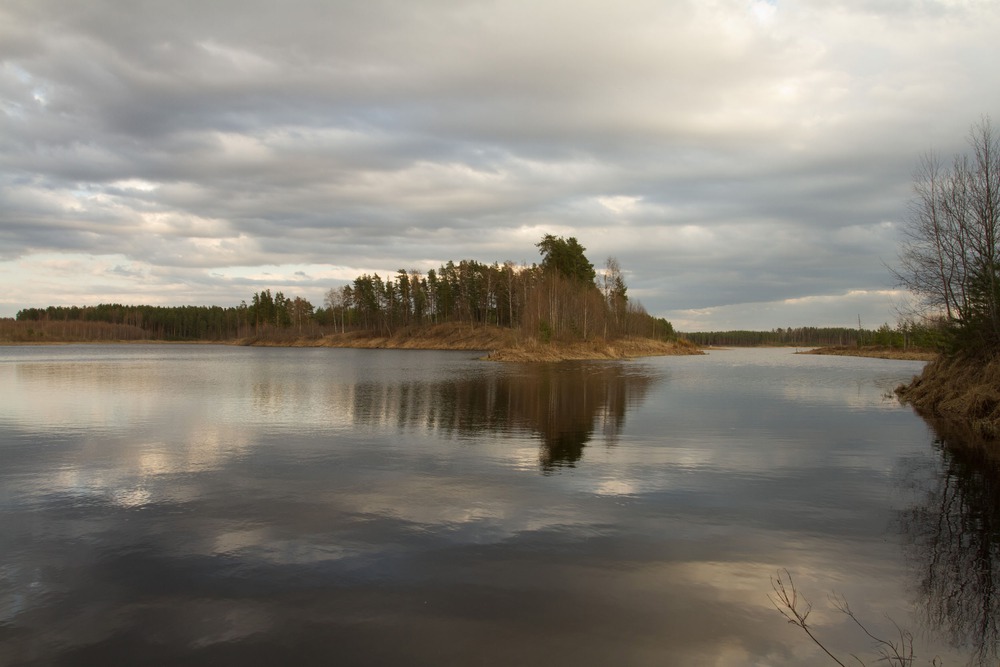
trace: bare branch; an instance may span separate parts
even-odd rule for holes
[[[813,605],[803,598],[804,609],[800,608],[798,594],[791,576],[787,569],[777,571],[777,576],[770,578],[775,597],[768,596],[772,603],[788,622],[802,629],[813,642],[821,649],[835,662],[842,667],[847,666],[827,649],[812,632],[806,621]]]

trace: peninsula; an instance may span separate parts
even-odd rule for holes
[[[678,339],[670,321],[649,315],[640,303],[629,298],[621,267],[612,257],[598,273],[577,240],[546,235],[536,244],[542,263],[518,266],[510,262],[485,264],[472,260],[451,261],[426,273],[400,269],[395,275],[363,274],[350,283],[327,291],[323,306],[318,308],[307,300],[264,289],[236,307],[204,306],[131,306],[111,303],[92,306],[53,306],[22,309],[15,320],[0,320],[0,342],[21,343],[161,341],[166,342],[209,342],[246,345],[465,350],[486,350],[489,359],[523,361],[574,359],[613,359],[666,354],[701,354],[696,345]]]

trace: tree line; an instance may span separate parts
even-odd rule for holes
[[[629,299],[622,271],[616,259],[610,257],[599,276],[577,239],[546,236],[536,245],[543,257],[540,264],[518,266],[511,262],[485,264],[473,260],[451,261],[426,273],[402,270],[391,276],[362,274],[351,283],[328,291],[325,300],[325,319],[342,330],[362,329],[381,335],[391,335],[400,328],[454,322],[512,328],[544,340],[611,339],[630,335],[663,338],[674,337],[673,327],[667,320],[650,316],[640,304]]]
[[[76,333],[80,338],[89,339],[88,332],[98,330],[84,325],[100,323],[120,326],[119,332],[132,332],[122,339],[201,340],[224,340],[236,337],[240,333],[241,313],[239,308],[212,306],[170,306],[124,305],[115,303],[92,306],[50,306],[46,308],[26,308],[17,313],[16,320],[20,322],[59,323],[59,328],[47,327],[65,337],[71,337]]]
[[[739,330],[715,332],[686,332],[679,335],[697,345],[742,347],[771,346],[823,347],[840,346],[853,347],[874,346],[904,349],[914,348],[933,349],[940,347],[944,339],[943,329],[938,321],[922,321],[910,318],[903,318],[893,327],[886,323],[875,329],[835,327],[801,327],[778,328],[766,331]]]
[[[323,307],[317,308],[304,298],[263,289],[236,307],[202,306],[126,306],[119,304],[22,309],[16,320],[42,322],[102,322],[132,326],[147,333],[149,338],[169,340],[217,340],[284,335],[316,336],[331,332],[361,332],[389,336],[405,328],[451,323],[511,328],[544,341],[606,339],[635,336],[669,339],[675,336],[671,322],[649,315],[640,303],[629,299],[622,270],[616,259],[610,257],[599,274],[577,239],[545,235],[536,246],[543,259],[537,264],[516,266],[513,262],[486,264],[471,260],[452,261],[426,272],[400,269],[395,275],[363,274],[350,283],[327,291]]]

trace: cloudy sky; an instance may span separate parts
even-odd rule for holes
[[[426,271],[450,260],[537,262],[536,242],[546,233],[579,238],[596,266],[614,255],[625,269],[631,296],[684,330],[820,325],[873,326],[896,319],[895,308],[904,301],[884,266],[895,259],[916,159],[930,148],[948,156],[963,149],[967,130],[984,115],[1000,116],[1000,4],[994,0],[493,0],[236,1],[0,0],[0,316],[12,316],[22,307],[106,302],[235,305],[264,287],[323,303],[323,294],[364,272]]]

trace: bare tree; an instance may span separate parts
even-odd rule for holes
[[[326,294],[324,300],[326,307],[332,312],[334,319],[334,325],[336,328],[336,318],[339,313],[340,319],[340,329],[342,334],[345,330],[345,313],[346,309],[350,304],[345,288],[330,288]]]
[[[620,265],[616,257],[609,256],[606,261],[604,270],[602,274],[602,289],[609,315],[605,322],[605,337],[608,337],[608,319],[610,319],[614,327],[613,334],[618,335],[624,331],[623,322],[628,301],[626,294],[627,290]]]
[[[942,314],[958,333],[962,334],[962,344],[983,350],[1000,341],[1000,192],[1000,137],[987,117],[971,127],[968,138],[971,154],[956,156],[951,167],[947,169],[933,152],[921,158],[914,176],[914,196],[899,257],[899,267],[892,272],[898,282],[918,296],[927,310]]]

